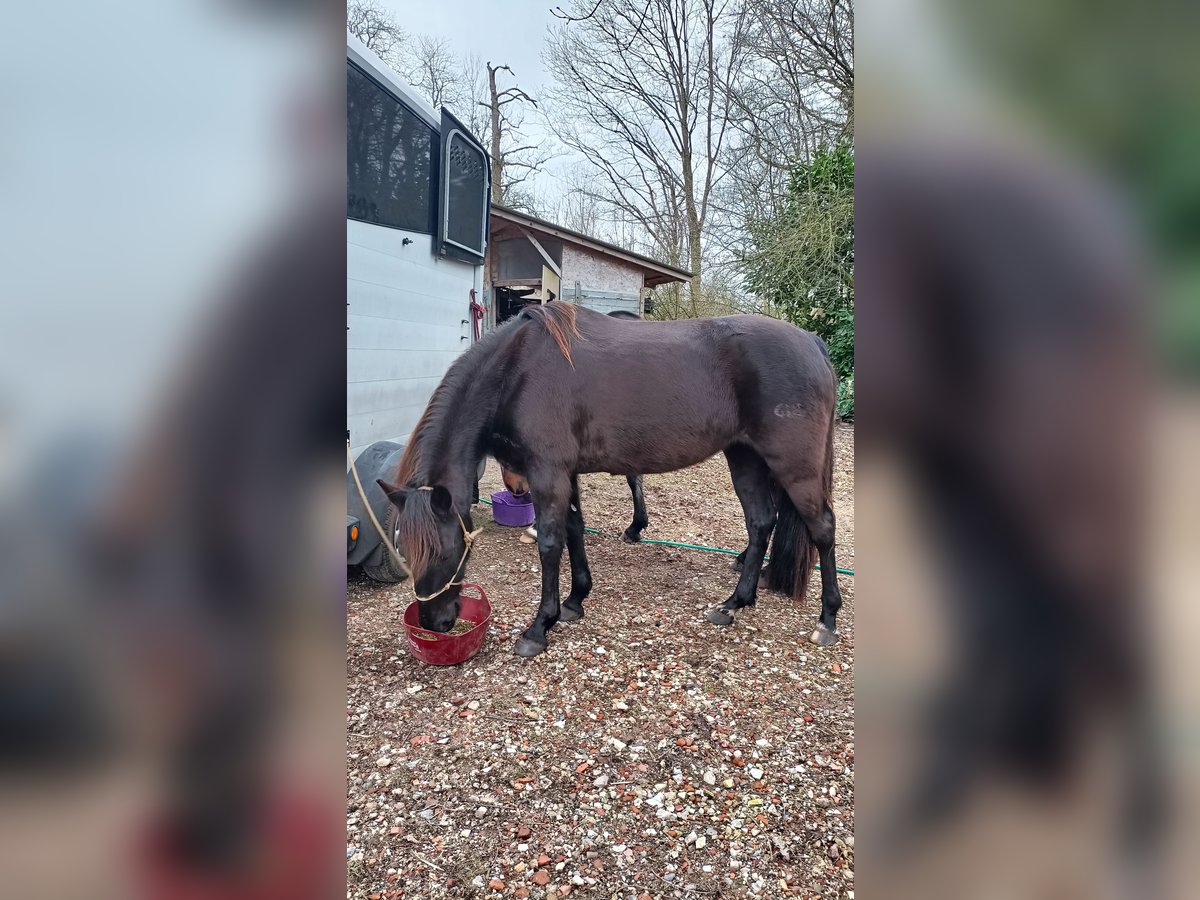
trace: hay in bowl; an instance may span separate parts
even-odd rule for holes
[[[474,629],[478,623],[463,618],[459,618],[448,632],[442,635],[417,631],[413,632],[414,636],[420,639],[428,641],[435,641],[445,637],[452,637],[464,634]]]

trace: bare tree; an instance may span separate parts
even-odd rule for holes
[[[527,103],[537,108],[538,102],[525,91],[515,86],[500,88],[498,84],[498,73],[506,72],[515,78],[515,72],[507,65],[493,66],[489,60],[486,64],[488,88],[488,107],[491,168],[492,201],[499,204],[529,209],[531,195],[519,187],[547,163],[551,154],[535,143],[522,144],[519,130],[523,122],[522,105]]]
[[[474,56],[458,59],[453,52],[447,39],[426,35],[410,36],[400,27],[392,13],[378,4],[377,0],[352,0],[347,9],[347,27],[436,108],[444,106],[467,118],[466,123],[476,135],[481,134],[486,123],[476,112],[475,103],[486,98],[485,83],[482,77],[483,64]]]
[[[770,215],[784,196],[788,172],[796,161],[811,158],[818,150],[832,146],[853,135],[854,59],[853,55],[854,19],[852,0],[743,0],[733,35],[746,54],[737,79],[726,84],[735,132],[725,164],[730,174],[722,200],[734,213],[734,227],[740,227],[748,215]]]
[[[525,106],[537,107],[537,101],[516,85],[505,87],[498,83],[499,72],[516,78],[510,66],[482,62],[478,56],[456,57],[446,39],[423,35],[411,38],[398,24],[393,14],[376,0],[350,0],[347,9],[347,28],[437,108],[448,107],[478,137],[490,146],[493,202],[533,212],[539,203],[528,182],[554,154],[550,149],[521,136]]]
[[[462,65],[453,54],[446,39],[419,35],[406,54],[409,58],[402,72],[411,85],[419,90],[436,110],[446,106],[452,109],[460,108],[466,92],[466,80]]]
[[[566,228],[594,238],[605,239],[598,208],[583,192],[572,191],[560,196],[557,202],[548,212],[550,219]]]
[[[786,126],[804,129],[800,119],[807,119],[808,130],[824,129],[835,138],[853,127],[854,65],[854,13],[851,0],[745,0],[738,22],[738,39],[745,42],[751,58],[765,64],[757,73],[768,74],[776,83],[766,96],[791,104],[792,114],[787,116]],[[760,78],[756,80],[743,79],[742,89],[761,95],[757,88],[767,87]],[[789,110],[780,105],[775,111],[786,114]],[[824,140],[823,146],[836,140]],[[760,118],[765,112],[758,108]]]
[[[485,64],[478,54],[472,53],[461,59],[461,97],[455,111],[475,136],[481,138],[489,134],[490,120],[489,84]]]
[[[554,94],[563,140],[599,174],[602,186],[595,199],[612,206],[644,229],[660,258],[693,271],[689,292],[689,314],[700,314],[703,259],[702,248],[716,189],[724,173],[720,163],[729,133],[728,84],[735,83],[744,44],[727,39],[736,24],[731,0],[578,0],[562,15],[570,21],[552,31],[545,59],[559,86]]]
[[[591,18],[598,10],[603,0],[596,0],[589,10],[580,14],[576,11],[570,12],[563,10],[561,6],[555,6],[551,11],[553,16],[565,22],[581,21]]]
[[[390,65],[396,62],[401,49],[407,41],[407,35],[396,20],[392,12],[379,4],[376,0],[351,0],[347,5],[347,29],[382,59]]]
[[[593,174],[574,166],[555,176],[561,185],[540,203],[545,218],[557,224],[590,237],[615,242],[605,216],[605,209],[592,199],[598,190]]]

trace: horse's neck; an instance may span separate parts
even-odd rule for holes
[[[495,402],[486,380],[470,380],[464,384],[446,401],[444,414],[422,438],[428,442],[425,449],[427,457],[424,482],[431,485],[441,484],[450,491],[456,505],[468,505],[473,498],[472,490],[478,465],[483,456],[484,441],[494,414]]]

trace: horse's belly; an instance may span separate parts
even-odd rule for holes
[[[680,373],[669,381],[640,371],[633,361],[621,372],[611,371],[603,383],[608,399],[596,399],[580,406],[571,420],[575,446],[585,471],[632,475],[675,471],[706,460],[739,439],[741,424],[736,400],[706,373]]]
[[[723,435],[719,438],[714,437],[701,441],[662,440],[632,443],[616,451],[600,452],[584,450],[581,454],[581,472],[601,472],[617,475],[632,475],[655,474],[676,471],[704,461],[729,446],[734,439]]]

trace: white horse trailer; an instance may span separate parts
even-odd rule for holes
[[[481,312],[482,270],[489,225],[489,161],[485,149],[448,110],[435,111],[365,45],[347,33],[347,438],[370,504],[382,521],[391,507],[375,484],[375,476],[394,462],[442,377],[456,358],[474,341]],[[348,560],[378,577],[399,577],[368,518],[352,479],[348,479]]]

